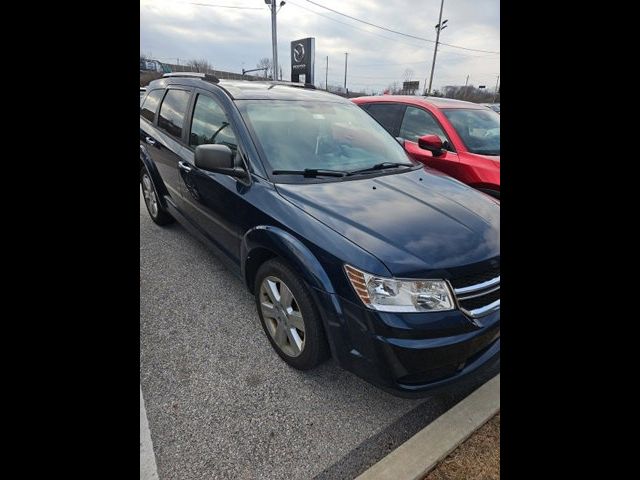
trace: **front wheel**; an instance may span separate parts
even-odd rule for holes
[[[284,361],[296,369],[305,370],[313,368],[324,361],[328,356],[328,346],[321,318],[310,294],[302,279],[279,259],[273,259],[264,263],[257,272],[254,291],[256,303],[263,328],[272,346]]]

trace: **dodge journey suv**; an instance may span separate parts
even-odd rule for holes
[[[302,85],[277,82],[222,81],[205,74],[172,73],[150,83],[140,106],[140,179],[147,210],[155,224],[164,225],[176,220],[211,248],[242,281],[253,295],[264,332],[276,353],[292,367],[306,371],[331,355],[341,366],[384,389],[400,395],[418,395],[435,387],[447,385],[497,364],[500,351],[500,207],[498,201],[410,158],[397,140],[361,108],[343,98]]]

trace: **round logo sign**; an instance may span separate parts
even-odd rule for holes
[[[305,54],[304,47],[302,43],[298,43],[294,48],[293,57],[294,57],[294,61],[298,63],[302,61],[304,58]]]

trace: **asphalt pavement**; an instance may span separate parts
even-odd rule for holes
[[[140,379],[159,479],[353,479],[451,407],[499,371],[498,365],[470,385],[459,386],[423,399],[409,400],[392,396],[340,368],[331,360],[311,371],[301,372],[288,367],[272,349],[260,325],[253,298],[238,278],[224,267],[220,260],[178,224],[160,227],[151,222],[140,194]]]

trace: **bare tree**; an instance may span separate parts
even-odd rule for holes
[[[414,76],[414,71],[410,68],[406,68],[408,69],[405,69],[402,76],[403,80],[403,81],[407,82],[412,80]]]
[[[203,73],[208,73],[213,70],[211,64],[205,59],[192,59],[187,62],[187,66],[189,66],[194,72]]]
[[[272,78],[273,78],[272,65],[271,59],[267,57],[262,57],[259,61],[256,66],[256,68],[266,68],[265,77]]]
[[[398,82],[399,81],[395,81],[393,82],[387,86],[386,90],[389,94],[394,95],[402,93],[402,89]]]
[[[443,86],[442,93],[444,97],[469,101],[477,103],[492,103],[494,94],[494,92],[477,88],[472,85],[465,86]]]

